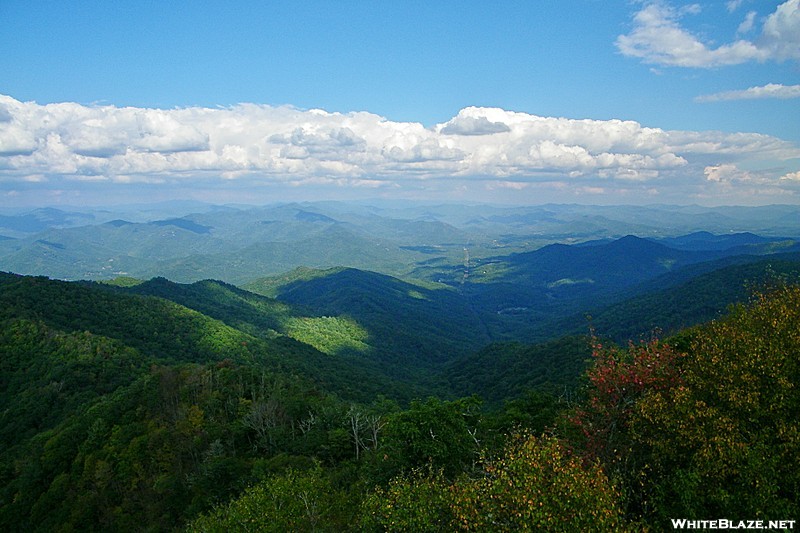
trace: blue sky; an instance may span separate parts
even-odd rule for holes
[[[562,1],[478,2],[50,2],[3,0],[0,11],[0,205],[107,203],[172,198],[262,203],[279,200],[368,197],[509,202],[764,204],[800,202],[800,1],[640,2]]]

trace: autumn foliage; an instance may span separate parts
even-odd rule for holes
[[[637,404],[631,430],[634,441],[649,452],[651,459],[650,484],[653,488],[654,512],[662,517],[702,515],[773,519],[778,516],[797,516],[800,511],[800,298],[800,286],[780,286],[756,296],[749,306],[738,306],[725,318],[689,333],[689,355],[683,366],[681,386],[651,392]]]
[[[135,297],[126,304],[103,289],[95,302],[89,289],[40,279],[23,280],[7,279],[5,318],[0,317],[0,416],[0,529],[11,531],[102,531],[174,530],[185,526],[194,531],[605,531],[670,529],[672,519],[782,520],[800,517],[800,287],[779,283],[729,311],[726,316],[666,338],[619,347],[594,339],[582,390],[558,396],[535,391],[491,411],[477,398],[415,400],[404,406],[384,397],[366,403],[324,392],[337,375],[321,370],[325,382],[314,382],[291,361],[327,368],[329,356],[301,349],[297,343],[254,337],[162,300]],[[75,310],[57,297],[62,291],[74,297]]]
[[[734,307],[726,318],[686,331],[674,340],[684,351],[657,341],[630,346],[625,350],[596,344],[584,402],[569,412],[564,425],[571,442],[588,460],[599,459],[610,478],[620,484],[628,516],[664,525],[670,517],[715,516],[770,519],[779,516],[797,516],[800,491],[800,406],[798,362],[800,358],[800,287],[780,285],[753,298],[750,305]]]
[[[570,414],[569,420],[579,432],[575,437],[581,442],[581,447],[589,459],[602,459],[606,463],[614,463],[621,455],[624,447],[630,445],[626,438],[627,432],[636,403],[648,392],[669,390],[681,384],[679,365],[682,355],[668,344],[652,341],[638,345],[631,343],[626,351],[615,346],[606,347],[596,339],[593,346],[593,365],[586,373],[588,384],[586,400]]]

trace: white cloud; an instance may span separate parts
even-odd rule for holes
[[[0,157],[6,156],[29,155],[33,154],[37,147],[37,144],[32,132],[23,129],[16,125],[10,124],[0,125]]]
[[[753,28],[755,23],[755,19],[757,14],[755,11],[750,11],[742,22],[737,29],[737,34],[742,35],[750,32]]]
[[[742,90],[727,91],[708,95],[702,95],[694,99],[698,102],[711,102],[737,100],[752,99],[785,99],[800,98],[800,85],[766,84],[768,85],[752,87]]]
[[[795,171],[797,172],[791,172],[781,176],[780,180],[785,181],[800,182],[800,171]]]
[[[690,9],[677,9],[666,3],[655,1],[648,3],[634,15],[632,32],[618,37],[615,44],[623,55],[642,59],[645,63],[669,66],[704,68],[734,65],[752,61],[769,61],[800,60],[800,0],[788,0],[777,7],[776,11],[765,19],[760,37],[754,41],[741,39],[716,47],[704,42],[696,35],[682,26],[680,22],[685,14],[698,12],[695,5]],[[755,19],[755,14],[749,14],[739,29],[750,31]],[[728,3],[729,11],[738,7],[739,3]]]
[[[781,185],[781,181],[786,180],[786,176],[792,176],[789,174],[776,178],[768,172],[744,170],[735,164],[726,163],[713,166],[709,166],[704,169],[704,173],[707,181],[728,186],[748,186],[771,187],[775,188]]]
[[[530,183],[515,181],[505,181],[499,180],[486,185],[487,190],[504,189],[509,189],[515,191],[520,191],[525,189],[529,187]]]
[[[800,0],[789,0],[778,6],[776,11],[767,17],[763,27],[760,46],[770,51],[770,57],[779,60],[800,59]]]
[[[723,179],[730,167],[744,161],[781,161],[800,158],[800,150],[794,144],[763,134],[673,131],[645,127],[635,121],[552,118],[494,108],[467,107],[448,121],[429,128],[413,122],[394,122],[367,112],[339,113],[251,104],[212,109],[197,107],[167,110],[106,106],[85,106],[73,103],[40,105],[0,95],[0,104],[10,118],[0,121],[0,183],[23,183],[27,176],[43,176],[43,186],[64,187],[67,182],[82,182],[84,187],[146,184],[190,188],[213,184],[226,187],[236,182],[250,185],[313,186],[393,190],[403,185],[429,189],[438,179],[440,191],[476,181],[495,190],[524,190],[526,184],[564,182],[577,190],[625,188],[643,190],[648,183],[685,185]],[[796,169],[784,169],[758,178],[775,181]]]
[[[734,164],[722,164],[718,165],[705,167],[704,173],[708,181],[721,183],[722,182],[728,182],[736,180],[743,181],[748,181],[752,178],[749,173],[741,170]]]
[[[440,133],[456,135],[485,135],[509,132],[510,130],[509,126],[502,122],[493,122],[484,116],[477,117],[467,116],[461,114],[447,123],[440,129]]]
[[[730,1],[726,2],[726,6],[729,12],[733,12],[737,10],[742,4],[744,0],[728,0]]]
[[[13,118],[13,117],[10,112],[4,105],[0,105],[0,122],[10,122]]]

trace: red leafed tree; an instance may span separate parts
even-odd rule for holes
[[[644,483],[648,468],[647,451],[634,441],[630,426],[637,402],[646,395],[680,386],[682,382],[680,367],[684,356],[672,346],[656,340],[639,344],[630,343],[626,349],[604,345],[595,338],[593,342],[593,363],[586,375],[588,381],[585,400],[577,407],[570,411],[566,418],[566,430],[572,442],[588,463],[599,459],[609,477],[630,493],[624,496],[636,507],[647,506],[647,497],[639,492],[645,490]],[[643,509],[633,509],[634,514],[639,514]]]

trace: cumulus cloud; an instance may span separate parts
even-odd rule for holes
[[[495,108],[467,107],[450,120],[430,128],[414,122],[394,122],[367,112],[341,113],[251,104],[219,108],[150,109],[65,103],[41,105],[0,95],[0,108],[6,110],[0,125],[0,182],[20,182],[37,175],[51,185],[69,181],[112,184],[143,183],[190,187],[203,182],[294,185],[336,185],[353,188],[395,188],[399,183],[465,180],[496,184],[496,189],[523,189],[526,183],[572,183],[576,191],[613,185],[643,187],[647,182],[682,183],[694,175],[699,183],[722,181],[734,171],[728,166],[751,160],[782,161],[800,157],[800,151],[794,144],[763,134],[673,131],[645,127],[635,121],[553,118]],[[775,182],[795,169],[784,169],[770,178]]]
[[[32,133],[14,125],[2,125],[0,128],[0,157],[7,156],[29,155],[33,154],[37,147],[36,141]]]
[[[796,60],[800,59],[800,0],[790,0],[778,6],[775,12],[767,17],[762,30],[761,46],[770,51],[770,56],[778,60],[784,60],[791,59]]]
[[[510,131],[510,127],[502,122],[492,122],[486,116],[475,117],[471,116],[459,115],[444,125],[440,130],[440,133],[456,135],[485,135],[508,132]]]
[[[700,9],[695,5],[679,9],[658,0],[648,3],[633,16],[633,27],[629,34],[618,36],[615,44],[620,52],[624,55],[641,59],[646,63],[667,66],[706,68],[741,64],[752,61],[779,61],[800,59],[800,0],[788,0],[777,7],[776,11],[766,17],[759,38],[752,40],[740,39],[714,47],[681,25],[682,18],[688,14],[695,13]],[[740,33],[751,31],[755,22],[755,14],[749,14],[739,28]],[[728,3],[729,12],[739,7],[739,2]]]
[[[10,122],[13,118],[10,112],[4,105],[0,105],[0,122]]]
[[[735,164],[727,163],[705,167],[704,172],[707,182],[729,187],[733,187],[756,186],[764,188],[769,187],[776,191],[780,190],[780,184],[787,185],[786,181],[791,181],[791,176],[798,173],[789,173],[777,178],[769,172],[761,171],[746,170],[741,168]]]
[[[800,85],[767,84],[767,85],[753,87],[743,90],[728,91],[706,95],[699,96],[694,99],[698,102],[712,102],[738,100],[753,99],[785,99],[800,98]]]

